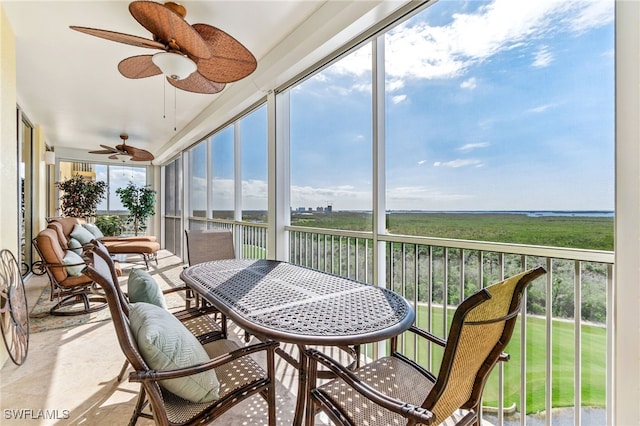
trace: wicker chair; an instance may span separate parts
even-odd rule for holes
[[[190,266],[209,261],[225,259],[236,259],[232,232],[228,230],[185,230],[187,246],[188,262]]]
[[[218,311],[211,306],[203,306],[201,307],[172,311],[172,314],[178,318],[198,339],[203,344],[205,344],[220,339],[227,339],[227,333],[226,324],[219,325],[214,316]],[[118,283],[118,277],[114,262],[106,246],[100,240],[93,240],[92,243],[93,248],[92,253],[101,257],[107,264],[111,273],[112,283]],[[127,316],[129,312],[129,301],[126,295],[122,291],[119,285],[115,285],[114,288],[124,312]],[[168,294],[187,290],[186,286],[180,286],[164,290],[163,294]],[[121,381],[129,364],[126,359],[117,380]]]
[[[216,230],[185,230],[187,249],[188,262],[189,266],[205,262],[217,260],[232,259],[236,258],[234,246],[233,235],[230,230],[214,229]],[[192,302],[197,306],[208,306],[207,302],[189,289],[187,290],[186,307],[190,308]],[[226,318],[222,313],[218,312],[215,316],[220,315],[222,324],[226,333]],[[245,340],[247,343],[250,339],[249,333],[245,333]]]
[[[95,291],[93,280],[84,275],[70,275],[67,267],[78,267],[84,265],[84,261],[68,264],[64,263],[65,256],[70,251],[60,245],[56,232],[52,229],[47,228],[39,232],[32,242],[40,258],[49,278],[51,287],[50,300],[58,299],[58,303],[50,309],[50,314],[58,316],[68,316],[85,314],[98,311],[107,307],[106,300],[103,295],[99,294]],[[73,305],[82,304],[79,308]]]
[[[93,248],[93,265],[88,265],[82,272],[101,286],[105,291],[119,344],[124,354],[134,370],[129,377],[130,382],[141,382],[141,388],[133,414],[129,424],[134,425],[139,417],[153,419],[157,425],[188,425],[205,424],[214,420],[233,406],[251,396],[259,394],[266,399],[268,407],[269,425],[275,425],[275,399],[274,354],[278,344],[274,342],[265,342],[242,348],[234,342],[225,339],[221,339],[202,345],[211,359],[206,362],[182,368],[169,370],[154,370],[149,367],[140,353],[130,326],[130,319],[126,307],[116,289],[113,270],[105,259]],[[181,398],[166,389],[161,383],[167,380],[192,376],[214,369],[220,383],[220,397],[210,402],[191,402]],[[250,355],[264,353],[267,366],[266,372],[255,362]],[[150,413],[144,411],[150,404]]]
[[[348,371],[326,355],[312,349],[306,350],[310,360],[308,392],[309,398],[305,416],[307,425],[312,425],[316,410],[323,410],[336,425],[386,424],[449,424],[466,425],[479,423],[480,401],[485,383],[496,362],[508,360],[508,355],[503,352],[511,337],[516,321],[524,291],[530,282],[547,271],[539,266],[481,290],[464,300],[455,311],[446,341],[414,326],[409,331],[444,348],[442,362],[437,376],[399,353],[397,337],[391,340],[391,355],[377,360],[354,371]],[[337,375],[336,379],[317,387],[316,373],[319,362]]]

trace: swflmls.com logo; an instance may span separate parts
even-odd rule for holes
[[[60,420],[69,419],[70,414],[70,410],[44,409],[27,409],[24,408],[20,409],[4,409],[3,414],[4,420]]]

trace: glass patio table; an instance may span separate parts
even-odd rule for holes
[[[299,349],[299,358],[295,363],[298,369],[298,389],[294,425],[302,424],[306,395],[306,378],[308,363],[303,351],[306,346],[331,346],[346,347],[381,341],[399,334],[408,329],[414,322],[415,312],[403,297],[389,290],[362,283],[351,279],[280,261],[268,260],[221,260],[198,264],[187,268],[179,276],[188,286],[241,327],[258,337],[297,345]]]

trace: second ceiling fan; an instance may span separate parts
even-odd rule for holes
[[[252,73],[257,68],[257,61],[251,52],[233,37],[221,30],[208,24],[197,24],[191,25],[185,20],[186,10],[182,5],[172,2],[162,4],[151,1],[133,1],[129,6],[129,10],[133,17],[153,35],[152,39],[111,31],[71,25],[71,29],[109,40],[140,47],[163,50],[155,54],[132,56],[121,61],[118,65],[119,72],[125,77],[135,79],[165,74],[169,83],[179,89],[197,93],[212,94],[220,92],[227,84],[241,79]]]
[[[129,157],[128,160],[135,161],[151,161],[155,158],[149,151],[126,144],[128,137],[126,133],[119,135],[123,142],[113,147],[105,145],[99,145],[104,149],[88,152],[92,154],[110,154],[108,158],[115,160],[122,160],[122,156]]]

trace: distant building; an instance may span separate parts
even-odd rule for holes
[[[316,207],[315,210],[311,207],[298,207],[294,209],[292,209],[292,212],[297,213],[331,213],[332,211],[332,205],[328,205],[324,207],[320,206]]]

